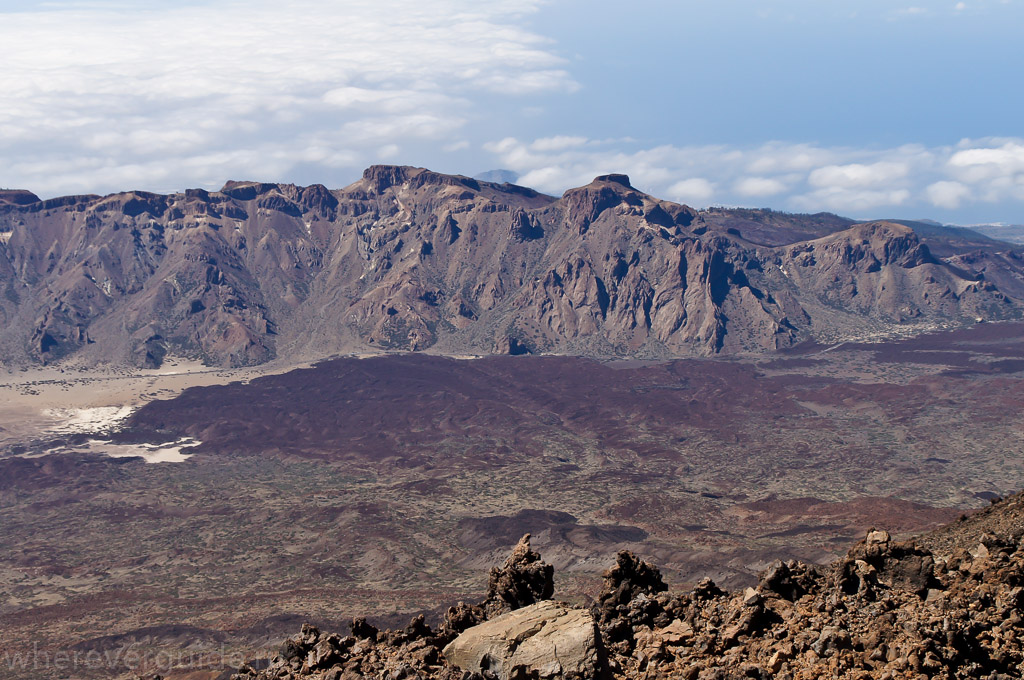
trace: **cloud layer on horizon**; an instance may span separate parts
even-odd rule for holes
[[[400,156],[405,144],[428,142],[456,143],[467,116],[478,115],[473,99],[482,92],[513,98],[576,87],[546,39],[519,26],[523,17],[534,11],[541,0],[470,1],[356,0],[337,4],[302,1],[287,4],[217,0],[203,5],[137,8],[75,2],[54,8],[0,14],[0,92],[0,186],[24,186],[44,194],[216,184],[231,176],[281,178],[303,163],[324,168],[357,167],[371,160]]]
[[[767,206],[802,212],[830,211],[859,216],[887,209],[956,210],[974,204],[1024,201],[1024,139],[1000,138],[961,141],[955,145],[929,148],[914,144],[885,149],[866,149],[774,142],[751,148],[723,146],[678,147],[669,145],[626,152],[621,149],[631,140],[590,140],[580,137],[558,137],[524,141],[508,138],[485,145],[502,165],[520,174],[519,183],[557,194],[567,188],[585,184],[598,174],[620,171],[629,174],[634,184],[650,193],[698,207],[713,205]]]
[[[430,3],[401,0],[278,3],[204,0],[174,4],[165,1],[75,0],[23,4],[0,2],[0,187],[26,188],[45,196],[141,189],[170,192],[188,187],[218,188],[226,179],[342,183],[373,162],[416,163],[467,174],[501,166],[518,172],[522,183],[555,194],[607,172],[628,172],[637,186],[656,195],[692,204],[763,206],[795,211],[831,211],[853,216],[930,216],[970,222],[974,211],[1013,220],[1024,202],[1024,138],[971,138],[943,146],[909,145],[871,148],[839,144],[843,136],[813,144],[802,139],[757,144],[689,145],[675,135],[639,130],[630,118],[627,134],[652,134],[651,140],[602,139],[602,112],[574,110],[572,96],[609,85],[586,80],[588,54],[576,54],[535,27],[549,0],[440,0]]]

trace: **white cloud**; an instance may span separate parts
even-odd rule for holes
[[[948,163],[952,173],[968,182],[983,182],[1024,173],[1024,140],[1005,140],[998,146],[972,147],[969,142],[965,143],[966,148],[959,150],[951,156]]]
[[[777,179],[758,177],[745,177],[736,182],[735,187],[736,192],[742,196],[749,197],[764,197],[773,196],[782,193],[787,189],[786,184]]]
[[[579,179],[579,174],[572,179],[567,179],[566,171],[561,168],[553,166],[546,166],[533,169],[520,176],[517,183],[524,186],[535,187],[545,190],[552,191],[551,187],[565,188],[586,184],[587,179]]]
[[[668,196],[674,200],[699,207],[706,207],[714,195],[715,191],[714,184],[703,178],[691,178],[674,183],[668,189]]]
[[[383,160],[390,160],[395,158],[399,155],[401,150],[399,146],[394,144],[390,144],[380,147],[377,151],[377,157]]]
[[[808,180],[811,186],[828,189],[845,189],[883,185],[906,177],[909,169],[906,164],[882,161],[868,165],[857,163],[842,165],[831,165],[815,169],[810,173]]]
[[[578,136],[556,136],[538,139],[531,143],[530,148],[535,151],[560,151],[566,149],[582,146],[588,141],[587,138]]]
[[[1024,199],[1024,139],[971,139],[945,146],[861,148],[781,141],[750,146],[720,145],[689,146],[584,137],[553,118],[566,101],[551,98],[577,89],[557,46],[531,29],[528,20],[546,0],[347,0],[333,3],[207,0],[197,3],[69,1],[31,4],[3,14],[0,29],[0,186],[24,187],[45,195],[141,188],[160,191],[195,186],[217,187],[227,178],[334,182],[350,178],[373,161],[440,165],[470,158],[473,168],[437,167],[456,172],[497,166],[518,172],[523,183],[554,194],[608,172],[628,172],[634,185],[653,194],[693,203],[755,204],[797,210],[870,211],[898,207],[950,210]],[[537,139],[507,138],[494,113],[499,109],[509,118],[528,119]]]
[[[497,164],[520,173],[520,183],[554,194],[588,183],[595,175],[619,171],[630,175],[633,185],[654,195],[702,207],[710,203],[761,206],[769,196],[774,208],[801,211],[829,211],[860,217],[872,217],[888,209],[916,207],[922,216],[936,209],[955,211],[968,202],[994,203],[1024,200],[1024,139],[963,140],[955,146],[931,147],[912,145],[878,149],[863,149],[774,142],[755,147],[709,146],[680,147],[667,145],[629,150],[636,143],[622,140],[574,140],[573,144],[550,144],[543,140],[532,142],[506,138],[483,146],[497,158]]]
[[[202,176],[218,186],[228,176],[278,179],[300,163],[360,164],[426,139],[454,146],[465,140],[459,132],[472,117],[486,119],[486,112],[473,108],[481,92],[503,98],[571,91],[576,87],[548,40],[523,27],[523,18],[536,11],[542,0],[498,0],[482,3],[466,0],[349,0],[341,4],[300,0],[286,5],[260,0],[241,5],[233,0],[213,0],[200,5],[140,6],[72,2],[2,15],[0,37],[0,186],[23,186],[47,195],[78,190],[101,191],[129,188],[178,188],[195,185],[198,176],[185,173],[203,158]],[[88,176],[75,174],[74,167],[90,168]],[[32,171],[46,166],[58,172]]]
[[[488,142],[484,144],[485,151],[486,150],[496,154],[506,154],[517,150],[520,146],[519,141],[513,137],[507,137],[495,142]]]
[[[917,6],[908,7],[899,9],[892,13],[894,17],[910,17],[921,16],[929,14],[929,10],[923,7]]]
[[[906,189],[880,190],[866,189],[850,189],[842,187],[829,187],[793,197],[792,204],[799,209],[807,212],[829,211],[853,214],[860,214],[866,211],[904,205],[910,197],[910,191]]]
[[[830,150],[817,147],[807,144],[788,144],[773,142],[764,145],[752,152],[748,169],[750,173],[761,174],[780,172],[793,172],[808,171],[814,168],[836,162],[841,156]]]
[[[953,210],[959,208],[962,202],[971,196],[971,190],[965,185],[955,181],[943,180],[929,185],[926,190],[927,195],[932,204],[938,207]]]

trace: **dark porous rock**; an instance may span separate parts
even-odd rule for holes
[[[648,596],[666,591],[667,587],[662,580],[659,569],[640,559],[630,551],[622,551],[617,554],[615,565],[605,572],[603,588],[595,608],[595,616],[604,624],[610,623],[629,610],[629,604],[642,597],[644,602],[638,602],[639,609],[646,609],[642,604],[648,602]]]
[[[772,595],[780,597],[792,602],[797,600],[812,590],[819,575],[814,568],[792,560],[785,562],[777,560],[761,575],[758,586],[758,591],[765,595]]]
[[[350,629],[353,636],[360,639],[364,639],[375,640],[378,633],[378,629],[372,625],[368,623],[364,617],[359,617],[354,619],[350,624]]]
[[[484,607],[489,615],[518,608],[551,598],[554,592],[553,567],[542,561],[541,556],[530,548],[530,534],[526,534],[521,539],[501,568],[491,568],[487,596]]]
[[[642,560],[628,550],[617,553],[616,564],[604,573],[604,585],[592,612],[600,625],[604,641],[622,651],[632,650],[636,643],[636,634],[639,629],[668,624],[672,618],[669,611],[674,605],[673,599],[664,594],[667,588],[662,579],[659,569]]]
[[[856,545],[836,567],[835,578],[845,592],[872,595],[876,586],[906,590],[923,597],[936,582],[934,576],[934,559],[929,551],[919,547],[912,541],[896,542],[887,532],[871,530],[863,541]]]
[[[486,620],[486,614],[482,607],[459,602],[458,604],[448,609],[441,626],[441,634],[453,638],[467,629],[476,625]]]
[[[710,600],[724,596],[726,593],[714,583],[712,579],[706,577],[698,582],[691,592],[692,597],[697,600]]]

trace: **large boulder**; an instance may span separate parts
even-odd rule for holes
[[[888,532],[871,529],[865,539],[852,548],[845,559],[840,561],[834,569],[833,582],[847,594],[859,594],[873,600],[877,586],[908,591],[924,597],[931,586],[937,585],[934,573],[934,558],[928,550],[920,547],[913,541],[893,541]]]
[[[467,630],[445,647],[443,653],[449,663],[471,672],[492,674],[500,680],[517,680],[531,678],[542,680],[590,680],[607,675],[596,623],[588,610],[571,608],[552,601],[543,601],[502,615]]]

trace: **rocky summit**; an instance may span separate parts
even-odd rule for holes
[[[610,173],[556,198],[526,188],[399,166],[373,166],[346,188],[230,181],[220,191],[190,190],[169,196],[136,191],[104,196],[72,196],[42,200],[28,191],[0,192],[0,349],[10,362],[53,362],[71,356],[84,363],[119,362],[154,368],[169,354],[193,356],[215,365],[254,365],[277,357],[318,358],[346,352],[405,350],[458,354],[566,353],[593,356],[673,357],[777,350],[809,339],[832,342],[1020,316],[1024,303],[1021,247],[934,226],[925,231],[892,222],[857,223],[831,215],[788,215],[766,211],[695,210],[642,193],[623,175]]]
[[[620,552],[614,565],[605,573],[603,590],[591,607],[576,607],[551,601],[553,573],[524,537],[503,566],[492,571],[487,599],[478,605],[458,604],[435,629],[418,616],[403,630],[376,631],[362,619],[354,620],[347,635],[327,634],[308,625],[272,659],[251,662],[232,676],[234,680],[312,680],[437,678],[471,680],[622,678],[716,680],[748,678],[810,680],[819,678],[884,679],[1020,678],[1024,670],[1024,497],[1019,494],[916,540],[895,540],[884,530],[872,530],[839,561],[829,566],[777,561],[762,573],[757,586],[729,594],[706,578],[687,593],[669,593],[657,568],[628,552]]]

